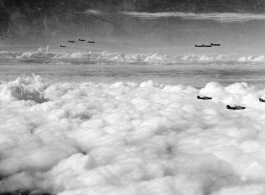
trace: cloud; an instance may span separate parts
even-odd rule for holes
[[[265,20],[265,15],[263,14],[241,13],[206,13],[198,14],[194,13],[174,12],[164,12],[156,13],[136,12],[126,12],[122,14],[145,19],[154,19],[168,17],[178,17],[189,20],[211,20],[220,22],[224,23],[237,22],[242,22],[256,20]]]
[[[112,195],[117,194],[136,195],[140,193],[147,195],[168,195],[177,192],[184,195],[199,194],[224,195],[232,191],[235,194],[262,194],[265,168],[264,133],[264,104],[258,101],[259,96],[264,98],[265,91],[244,83],[236,83],[226,87],[216,82],[209,83],[203,88],[199,90],[190,86],[178,85],[166,85],[157,83],[151,80],[138,83],[121,81],[113,84],[91,82],[63,82],[47,84],[40,76],[35,75],[31,77],[21,77],[16,80],[2,83],[0,87],[0,159],[0,194],[11,192],[21,193],[25,190],[32,192],[66,195],[91,194],[96,195]],[[40,103],[25,99],[16,99],[11,96],[5,97],[5,88],[16,85],[25,87],[24,88],[38,90],[51,101]],[[225,109],[227,104],[243,105],[247,107],[244,111],[233,111]],[[199,94],[213,97],[208,101],[202,101],[195,98]]]
[[[39,48],[38,51],[14,52],[10,51],[0,51],[0,60],[11,61],[16,62],[32,62],[40,64],[91,64],[100,63],[122,65],[128,64],[149,65],[174,65],[186,63],[191,63],[195,65],[197,63],[221,63],[225,64],[238,63],[242,64],[255,63],[265,63],[265,55],[250,55],[238,56],[236,57],[232,55],[196,54],[186,54],[164,55],[157,53],[129,53],[109,52],[105,51],[101,52],[69,52],[49,51],[48,48]],[[45,102],[46,100],[42,95],[39,90],[31,91],[24,87],[18,86],[17,84],[8,86],[3,93],[6,95],[2,97],[9,97],[9,95],[16,99],[30,99],[36,102]],[[190,47],[194,47],[193,45]]]
[[[89,9],[91,10],[86,10],[85,13],[88,14],[97,15],[101,15],[104,13],[99,10],[95,10]]]

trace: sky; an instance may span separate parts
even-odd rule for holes
[[[169,0],[125,0],[121,1],[83,0],[74,1],[72,0],[56,1],[42,0],[38,1],[28,0],[15,0],[11,2],[6,0],[0,0],[0,18],[1,28],[0,32],[2,44],[44,44],[48,45],[57,44],[64,44],[69,39],[77,39],[81,37],[92,40],[96,40],[101,49],[108,49],[139,52],[178,53],[214,53],[219,54],[226,53],[236,54],[240,53],[251,54],[262,54],[265,43],[263,33],[265,29],[265,3],[261,0],[243,0],[239,1],[219,0],[216,1],[206,0],[173,1]],[[195,49],[194,44],[208,44],[212,42],[217,42],[222,44],[222,48],[206,49]]]

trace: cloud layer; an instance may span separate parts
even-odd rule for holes
[[[0,175],[0,193],[24,190],[41,193],[47,192],[51,194],[68,195],[90,194],[97,195],[112,195],[121,194],[136,195],[140,193],[148,195],[169,195],[177,193],[188,195],[208,194],[213,195],[238,195],[243,193],[257,195],[263,193],[263,185],[265,168],[264,131],[265,127],[264,118],[265,105],[257,99],[265,96],[265,91],[244,83],[235,83],[227,87],[215,82],[208,83],[205,87],[199,90],[190,86],[176,85],[163,85],[150,80],[141,83],[127,82],[119,82],[111,84],[87,82],[73,83],[66,82],[50,84],[46,83],[39,75],[30,77],[22,77],[10,82],[2,82],[0,86]],[[226,104],[247,106],[246,110],[240,111],[226,110]],[[196,99],[197,94],[212,96],[213,100],[205,101]],[[45,98],[45,101],[39,101],[40,96]]]
[[[216,55],[194,54],[165,55],[163,55],[156,53],[141,53],[137,54],[133,53],[129,53],[107,52],[108,51],[100,52],[68,52],[50,51],[48,47],[46,48],[39,48],[38,51],[17,52],[9,51],[0,51],[0,61],[8,61],[31,62],[43,64],[97,64],[95,63],[118,65],[126,65],[130,64],[141,65],[176,65],[186,63],[194,63],[192,64],[201,63],[221,63],[225,64],[244,63],[265,63],[265,55],[254,56],[253,55],[236,57],[227,55]]]
[[[122,14],[145,19],[153,19],[169,17],[179,17],[184,19],[193,20],[211,20],[225,23],[226,22],[228,23],[235,22],[256,21],[265,20],[265,16],[264,14],[260,14],[244,13],[245,14],[237,13],[207,13],[197,14],[193,13],[175,12],[166,12],[156,13],[136,12],[126,12]]]

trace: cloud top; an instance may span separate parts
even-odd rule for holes
[[[88,82],[84,76],[81,82],[71,82],[46,83],[42,77],[34,75],[30,77],[20,77],[13,81],[1,83],[0,88],[0,136],[0,176],[0,194],[31,194],[48,194],[71,195],[89,194],[98,195],[114,195],[118,194],[135,195],[141,194],[150,195],[171,195],[177,192],[184,195],[207,194],[211,195],[246,194],[258,195],[264,192],[263,183],[265,178],[264,117],[265,105],[257,99],[265,97],[265,91],[243,82],[230,85],[226,87],[216,82],[211,82],[201,89],[196,89],[190,86],[178,85],[165,85],[149,80],[142,82],[128,82],[120,81],[113,84]],[[14,86],[26,89],[24,94],[32,95],[31,91],[40,91],[49,101],[39,103],[27,98],[18,98]],[[233,111],[225,109],[227,104],[232,105],[240,105],[248,107],[243,111]],[[211,96],[212,100],[207,101],[197,100],[196,95]]]

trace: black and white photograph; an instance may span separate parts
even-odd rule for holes
[[[0,195],[265,195],[265,0],[0,0]]]

